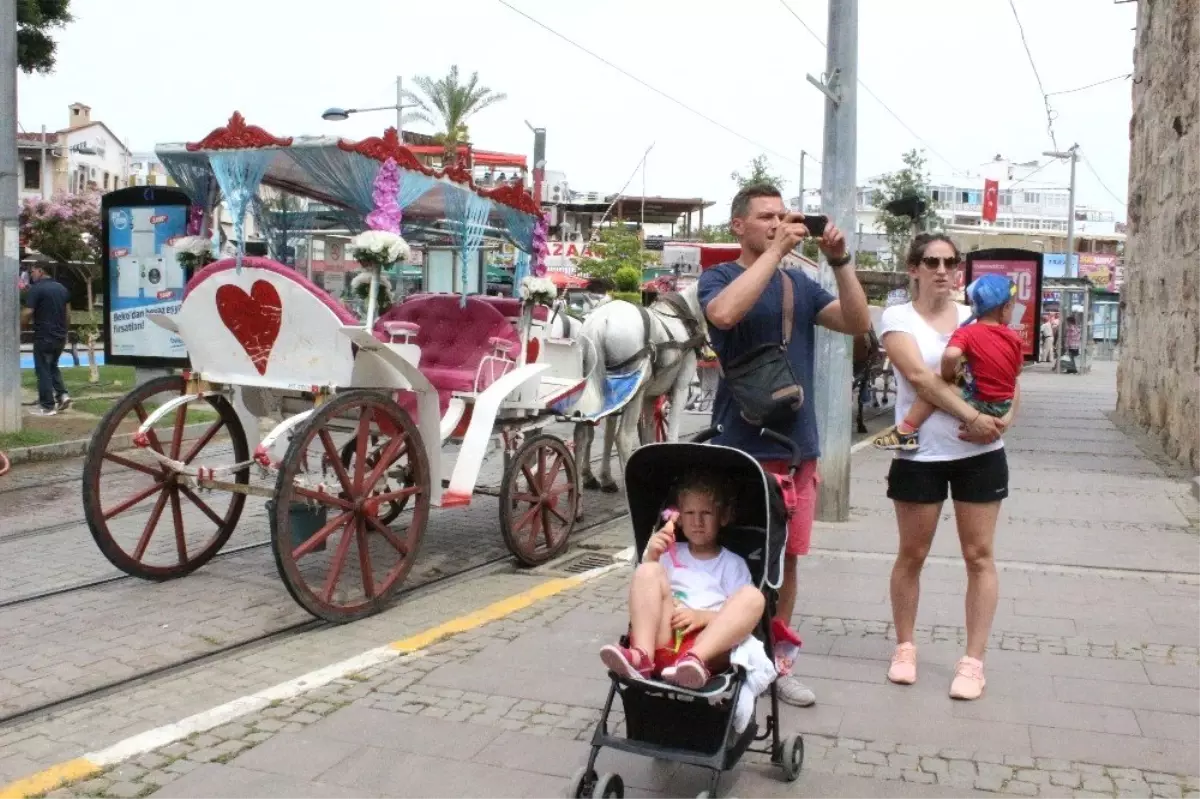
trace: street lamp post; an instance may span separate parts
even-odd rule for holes
[[[1064,273],[1069,278],[1074,253],[1075,237],[1076,164],[1078,159],[1079,144],[1075,144],[1065,152],[1057,151],[1046,151],[1043,155],[1058,159],[1070,159],[1070,181],[1066,247]],[[1068,294],[1065,286],[1060,303],[1060,329],[1054,369],[1057,372],[1061,370],[1061,362],[1066,350],[1067,314],[1063,312],[1068,308]]]
[[[396,81],[397,100],[396,105],[364,108],[354,108],[348,109],[337,107],[331,107],[322,112],[322,118],[327,121],[345,121],[351,114],[387,110],[396,110],[396,128],[398,136],[403,143],[403,109],[410,107],[415,107],[415,104],[404,104],[403,99],[402,77],[397,76]]]

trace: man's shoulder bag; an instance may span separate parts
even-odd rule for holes
[[[723,366],[724,379],[739,408],[744,420],[757,427],[790,427],[804,400],[803,390],[788,359],[788,347],[792,333],[794,320],[794,284],[786,270],[781,270],[782,290],[782,342],[760,345]]]

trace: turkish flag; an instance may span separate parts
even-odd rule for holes
[[[998,206],[998,181],[992,180],[985,180],[985,184],[984,197],[982,209],[982,219],[991,222],[995,222],[997,216]]]

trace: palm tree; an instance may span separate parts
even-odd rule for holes
[[[446,76],[436,80],[428,76],[420,76],[414,79],[424,97],[410,92],[405,93],[418,109],[411,117],[443,129],[437,136],[444,145],[443,168],[457,163],[457,145],[468,140],[467,120],[475,113],[505,99],[506,95],[479,84],[478,72],[473,72],[465,82],[461,81],[458,66],[453,64]]]

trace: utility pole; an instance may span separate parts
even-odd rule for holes
[[[798,206],[797,211],[803,214],[805,210],[804,201],[805,173],[804,169],[805,163],[806,151],[802,149],[801,152],[799,177]]]
[[[0,4],[0,432],[15,432],[21,430],[21,415],[19,310],[19,219],[16,134],[17,126],[17,80],[16,3],[4,0]]]
[[[1062,159],[1069,159],[1070,165],[1069,204],[1068,211],[1066,247],[1064,272],[1069,278],[1074,254],[1075,238],[1076,176],[1076,168],[1079,145],[1076,143],[1065,152],[1053,151],[1042,152],[1046,156]],[[1063,357],[1066,351],[1067,319],[1069,315],[1069,302],[1068,291],[1064,288],[1060,301],[1059,326],[1056,360],[1053,371],[1060,371]],[[1078,270],[1075,276],[1078,277]]]
[[[856,111],[858,0],[829,0],[826,73],[824,82],[810,75],[806,78],[826,96],[824,126],[821,192],[823,213],[841,230],[850,235],[855,226],[856,164]],[[850,340],[846,335],[818,326],[816,334],[815,397],[818,432],[822,455],[820,464],[821,480],[816,517],[822,521],[846,521],[849,517],[852,370]],[[832,269],[822,257],[818,281],[829,291],[836,293],[836,280]]]

